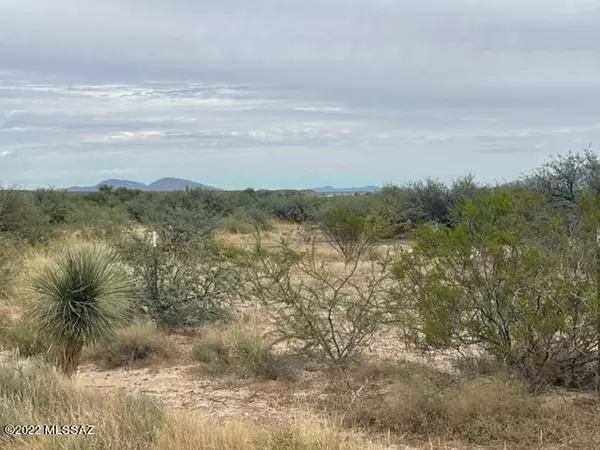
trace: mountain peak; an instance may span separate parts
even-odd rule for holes
[[[135,181],[116,179],[110,179],[99,182],[95,187],[97,188],[103,185],[107,185],[116,188],[122,187],[130,189],[142,189],[147,186],[143,183],[135,182]]]
[[[211,187],[200,183],[199,183],[184,179],[177,178],[173,177],[164,177],[160,179],[155,181],[148,185],[148,190],[159,190],[163,191],[176,190],[182,190],[188,188],[194,188],[215,189]]]
[[[67,188],[67,191],[86,192],[90,192],[97,191],[100,186],[107,185],[116,188],[138,189],[144,191],[169,191],[184,190],[188,187],[191,188],[216,189],[216,188],[199,183],[184,179],[169,177],[164,177],[147,185],[139,182],[129,180],[113,179],[105,180],[93,186],[74,186]]]

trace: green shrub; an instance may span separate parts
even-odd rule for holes
[[[354,254],[352,260],[347,261],[342,272],[334,263],[323,261],[316,256],[315,245],[308,252],[297,252],[284,240],[279,247],[272,250],[262,246],[259,234],[253,256],[253,263],[247,266],[248,283],[252,288],[252,294],[261,303],[264,312],[273,322],[277,339],[300,347],[302,351],[317,349],[332,363],[339,363],[354,356],[367,346],[382,324],[388,295],[386,284],[389,278],[389,267],[391,263],[391,252],[387,252],[385,256],[372,262],[366,274],[358,272],[361,254]],[[303,280],[299,282],[299,273]]]
[[[560,218],[546,216],[542,197],[520,189],[499,189],[495,192],[481,195],[465,204],[458,224],[452,228],[422,227],[410,252],[405,252],[392,271],[397,281],[393,294],[392,310],[413,343],[430,350],[466,348],[476,343],[502,365],[517,370],[538,387],[554,384],[590,386],[594,378],[593,369],[596,359],[596,313],[597,309],[595,269],[589,260],[590,236],[583,234],[574,240]]]
[[[23,246],[16,237],[11,233],[4,233],[0,232],[0,299],[10,296],[11,290],[11,285],[18,266],[17,262],[23,251]]]
[[[343,255],[344,260],[347,264],[354,260],[360,258],[371,250],[377,242],[377,238],[381,231],[376,220],[376,216],[366,214],[360,211],[349,202],[329,205],[319,216],[318,221],[318,225],[328,241],[334,248]]]
[[[48,188],[34,190],[33,194],[34,200],[37,207],[40,211],[48,220],[50,225],[59,225],[65,222],[69,207],[69,200],[67,192]]]
[[[412,184],[410,188],[410,207],[407,213],[407,217],[413,222],[418,223],[433,222],[447,225],[451,223],[451,219],[452,199],[450,190],[445,183],[431,179],[427,179]]]
[[[129,218],[125,207],[121,205],[112,206],[95,204],[84,198],[78,197],[71,202],[65,218],[65,222],[68,227],[83,237],[93,239],[117,240],[128,224]]]
[[[37,243],[47,240],[51,234],[51,230],[48,217],[41,212],[35,203],[32,192],[20,191],[14,188],[0,188],[0,233],[9,233],[29,243]]]
[[[130,240],[121,246],[121,251],[134,273],[136,294],[140,304],[146,307],[151,318],[163,329],[175,329],[192,328],[213,322],[227,322],[230,318],[230,304],[240,292],[242,286],[239,272],[231,259],[229,250],[208,237],[202,236],[186,237],[187,245],[170,244],[159,238],[157,248],[153,248],[149,243],[150,237],[140,238],[132,236]]]
[[[282,191],[282,192],[273,193],[268,201],[268,211],[278,219],[298,223],[311,221],[315,220],[323,201],[313,194],[297,192]]]

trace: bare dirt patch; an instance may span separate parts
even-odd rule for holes
[[[210,415],[220,417],[244,417],[276,419],[289,414],[295,408],[290,408],[289,403],[294,398],[286,394],[285,383],[274,381],[258,381],[250,379],[244,380],[232,375],[221,376],[217,378],[203,375],[194,364],[168,367],[133,369],[101,370],[90,364],[80,368],[77,379],[85,385],[100,389],[122,389],[126,391],[146,394],[159,400],[170,407],[202,411]]]

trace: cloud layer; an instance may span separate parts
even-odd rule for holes
[[[284,82],[284,77],[300,83],[357,85],[364,79],[382,81],[387,86],[415,85],[472,86],[563,84],[582,83],[598,85],[600,30],[596,25],[600,15],[600,2],[579,0],[461,0],[450,2],[443,0],[410,1],[406,0],[252,0],[211,0],[199,2],[191,0],[108,0],[100,3],[87,0],[8,0],[0,4],[0,53],[4,65],[16,69],[54,70],[91,75],[117,76],[138,75],[142,72],[165,76],[201,76],[204,71],[213,76],[225,74]]]
[[[56,0],[0,1],[0,183],[47,185],[90,184],[109,174],[150,181],[161,176],[180,176],[223,187],[308,187],[320,184],[358,184],[406,181],[428,175],[447,179],[471,171],[483,180],[512,177],[539,164],[548,154],[578,149],[600,138],[600,27],[600,1],[568,0],[464,0],[448,1],[362,0],[219,0],[198,2],[191,0]]]

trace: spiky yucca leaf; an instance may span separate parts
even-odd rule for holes
[[[49,340],[54,350],[58,366],[67,374],[72,374],[77,367],[82,347],[110,337],[119,325],[126,321],[131,310],[131,283],[119,261],[118,255],[108,246],[98,243],[81,243],[54,253],[30,279],[29,290],[33,295],[31,309],[32,317],[39,326],[40,334]]]

